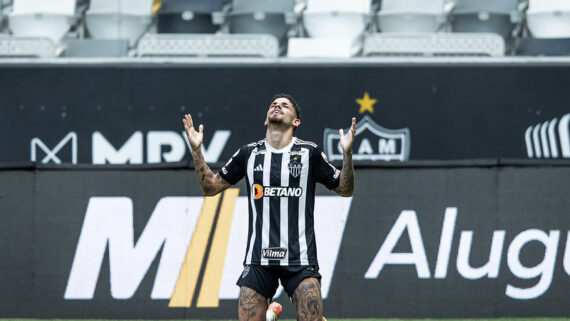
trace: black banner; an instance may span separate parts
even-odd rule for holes
[[[564,65],[495,64],[491,65],[447,64],[411,65],[362,63],[345,65],[269,64],[227,65],[178,64],[8,65],[0,66],[0,114],[0,162],[33,161],[41,163],[140,164],[182,161],[189,158],[181,121],[184,113],[191,113],[197,125],[204,124],[206,159],[211,162],[225,162],[241,145],[263,138],[265,114],[273,94],[283,92],[291,93],[300,104],[302,124],[294,135],[315,142],[323,147],[331,160],[339,160],[338,129],[349,126],[351,117],[357,117],[359,128],[354,147],[355,161],[386,161],[468,159],[483,158],[536,158],[559,159],[570,158],[570,92],[566,89],[570,79],[570,66]]]
[[[321,187],[318,191],[315,206],[315,219],[325,316],[334,317],[568,317],[570,313],[566,298],[570,284],[570,256],[568,232],[570,228],[569,167],[500,167],[401,168],[357,169],[354,198],[342,198]],[[0,246],[3,258],[0,262],[0,317],[176,319],[227,319],[236,317],[238,289],[235,282],[241,272],[247,234],[247,197],[243,181],[219,197],[202,198],[194,173],[187,169],[121,170],[84,168],[76,170],[0,170]],[[294,309],[284,292],[278,291],[275,299],[284,305],[284,318],[295,318]]]

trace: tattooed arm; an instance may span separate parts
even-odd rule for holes
[[[343,129],[340,129],[339,131],[341,139],[340,140],[341,147],[343,148],[343,163],[340,175],[340,181],[338,187],[334,190],[341,196],[349,197],[353,195],[354,189],[354,171],[352,159],[352,145],[353,145],[356,128],[356,120],[353,116],[351,126],[348,132],[344,136]]]
[[[353,195],[354,189],[354,171],[352,159],[352,151],[346,152],[345,150],[343,158],[343,163],[342,168],[340,174],[340,181],[338,187],[334,190],[341,196],[348,197]]]
[[[203,139],[203,125],[199,125],[199,131],[194,130],[192,119],[190,114],[186,114],[183,122],[187,137],[190,144],[192,154],[194,161],[195,169],[202,192],[206,196],[210,196],[215,195],[225,190],[231,185],[224,180],[218,173],[214,174],[205,161],[203,154],[201,150],[201,146]]]
[[[194,160],[194,164],[202,192],[206,196],[212,196],[217,194],[232,186],[228,183],[217,173],[214,174],[210,168],[205,161],[200,147],[196,150],[192,149],[192,153]]]

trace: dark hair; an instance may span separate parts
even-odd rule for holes
[[[292,96],[289,95],[284,93],[280,93],[273,96],[271,103],[277,99],[280,98],[284,98],[288,99],[291,103],[296,113],[296,118],[300,119],[300,108],[296,101],[294,100]]]

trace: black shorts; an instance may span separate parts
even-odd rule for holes
[[[278,287],[278,280],[280,280],[282,285],[290,298],[298,286],[305,278],[313,277],[321,281],[321,276],[316,266],[272,266],[250,265],[246,265],[236,284],[239,286],[245,286],[254,290],[268,299],[271,299],[275,294]]]

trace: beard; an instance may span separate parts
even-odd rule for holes
[[[271,114],[270,116],[269,114],[268,120],[267,118],[268,123],[279,124],[279,123],[283,123],[283,117],[275,117],[278,115],[275,115]]]

